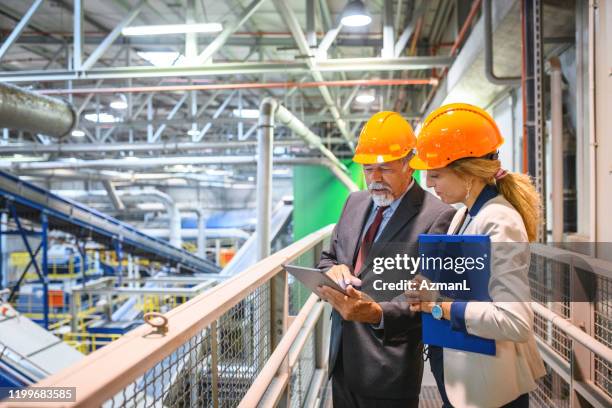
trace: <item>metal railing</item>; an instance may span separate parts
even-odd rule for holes
[[[612,407],[612,297],[612,262],[559,248],[536,244],[531,247],[532,258],[530,271],[536,338],[547,368],[547,375],[539,381],[538,389],[531,394],[534,405],[542,407],[581,407],[585,406]]]
[[[318,398],[326,376],[325,332],[329,310],[312,294],[304,304],[293,292],[299,292],[298,286],[291,285],[281,265],[291,262],[314,264],[334,226],[328,226],[275,253],[237,275],[165,314],[169,324],[163,331],[143,325],[93,353],[74,365],[36,384],[42,387],[76,387],[76,401],[65,406],[91,407],[96,406],[114,407],[185,406],[221,407],[273,405],[282,400],[293,406],[301,406]],[[32,403],[0,403],[0,407],[32,407]],[[300,311],[295,317],[289,316],[290,297]]]

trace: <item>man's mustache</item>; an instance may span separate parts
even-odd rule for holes
[[[384,190],[388,192],[391,192],[391,188],[387,184],[379,182],[373,182],[368,185],[368,190],[370,190],[370,191],[375,189],[378,190]]]

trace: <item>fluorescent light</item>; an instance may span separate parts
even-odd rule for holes
[[[356,102],[364,104],[368,104],[374,102],[375,98],[375,96],[373,94],[369,93],[364,93],[356,96],[355,101],[356,99]]]
[[[119,110],[123,110],[127,109],[128,105],[126,101],[120,99],[118,100],[113,101],[110,103],[110,107],[113,109]]]
[[[76,129],[72,131],[71,134],[74,137],[83,137],[85,136],[85,132],[82,130]]]
[[[191,129],[187,131],[187,134],[190,136],[198,136],[200,132],[198,129]]]
[[[102,123],[114,123],[119,122],[122,120],[119,118],[114,116],[114,115],[107,113],[102,113],[98,114],[94,113],[84,114],[85,119],[91,122]]]
[[[346,26],[352,27],[356,27],[365,26],[371,23],[372,19],[365,6],[362,1],[358,0],[354,0],[348,2],[344,9],[342,13],[341,23]]]
[[[199,33],[215,33],[223,30],[222,24],[218,23],[197,23],[195,24],[181,24],[159,25],[150,25],[126,27],[122,30],[122,35],[127,36],[165,35],[174,34]]]
[[[245,119],[255,119],[259,117],[259,110],[257,109],[244,109],[240,110],[238,109],[234,109],[232,114],[236,117],[239,117]]]
[[[177,52],[146,52],[137,52],[138,55],[154,66],[163,68],[167,67],[176,66],[186,65],[187,60],[183,55]]]

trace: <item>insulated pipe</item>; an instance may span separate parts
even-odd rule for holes
[[[492,14],[492,0],[483,0],[483,11],[485,36],[485,73],[488,81],[496,85],[509,86],[519,86],[521,83],[521,76],[513,77],[497,77],[494,72],[493,51]]]
[[[53,153],[57,154],[86,153],[136,152],[191,152],[212,149],[220,149],[252,147],[256,146],[256,141],[250,141],[246,140],[239,142],[168,142],[146,143],[91,143],[59,144],[45,145],[38,143],[16,144],[0,145],[0,154],[38,154]],[[287,140],[277,141],[275,145],[282,146],[303,146],[302,140]],[[343,139],[337,138],[332,138],[333,143],[341,141],[344,143]]]
[[[563,208],[564,204],[563,163],[563,123],[562,100],[562,78],[561,67],[559,59],[555,57],[549,60],[550,65],[551,107],[552,171],[552,232],[553,242],[562,242],[563,238],[564,220]]]
[[[257,172],[257,223],[256,227],[257,247],[257,261],[262,260],[270,255],[271,217],[271,198],[273,149],[274,127],[275,111],[278,105],[276,101],[270,98],[265,98],[260,105],[260,111],[258,127],[258,149]]]
[[[38,93],[43,95],[94,94],[137,93],[141,93],[145,92],[149,93],[166,92],[190,91],[226,90],[249,89],[276,89],[299,88],[314,88],[322,86],[333,87],[378,86],[405,85],[434,85],[439,81],[435,78],[408,78],[406,79],[366,79],[344,80],[315,81],[307,82],[280,82],[264,83],[260,82],[250,83],[222,83],[174,85],[146,86],[91,88],[55,89],[38,90]]]
[[[77,114],[72,105],[65,101],[48,97],[4,83],[0,83],[0,127],[43,134],[49,136],[62,137],[68,135],[74,127],[77,121]]]
[[[194,211],[197,215],[197,254],[202,258],[206,258],[206,222],[205,213],[203,209],[199,207],[193,206],[181,206],[180,209],[182,211]]]
[[[269,110],[269,115],[290,129],[305,141],[307,145],[317,149],[334,164],[345,172],[349,169],[326,147],[323,144],[320,137],[313,133],[307,126],[285,107],[272,98],[266,98],[261,102],[260,109],[260,117],[259,126],[262,126],[261,118],[264,114],[263,109]],[[272,120],[270,126],[274,126],[274,120]]]

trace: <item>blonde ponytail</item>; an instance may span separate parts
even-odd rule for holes
[[[529,176],[521,173],[508,172],[505,176],[497,180],[494,177],[501,166],[500,161],[480,158],[466,158],[455,161],[447,166],[453,170],[462,177],[470,176],[482,178],[488,185],[496,185],[500,193],[511,203],[521,216],[525,225],[529,241],[531,242],[536,240],[538,235],[538,229],[541,217],[541,199],[534,186]]]

